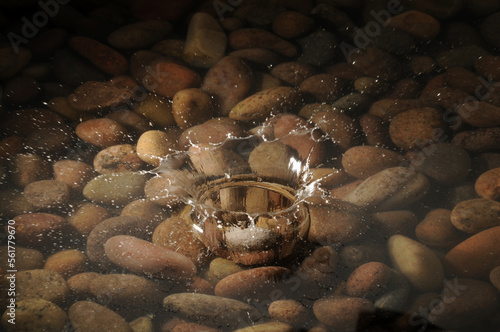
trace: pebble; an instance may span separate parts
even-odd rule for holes
[[[329,245],[346,244],[355,241],[364,235],[367,230],[366,223],[366,216],[363,211],[353,204],[339,200],[335,200],[330,205],[316,206],[309,206],[310,223],[308,237],[308,241],[319,243],[323,245]]]
[[[147,239],[147,240],[151,239],[153,232],[158,223],[150,220],[146,220],[133,216],[119,216],[109,218],[98,223],[92,230],[88,236],[86,247],[86,253],[89,260],[104,270],[111,268],[113,265],[106,256],[104,248],[105,244],[111,237],[119,235],[132,235],[138,238]]]
[[[148,200],[144,199],[139,199],[133,201],[122,208],[120,216],[136,216],[141,218],[147,220],[153,221],[159,223],[166,219],[168,214],[168,211]]]
[[[398,147],[409,150],[420,147],[419,144],[422,145],[438,140],[443,133],[444,125],[442,113],[440,110],[432,107],[427,107],[423,108],[418,108],[400,113],[392,119],[389,128],[389,134],[392,140]]]
[[[122,105],[128,103],[134,96],[134,88],[123,84],[119,81],[97,82],[99,81],[88,81],[75,89],[73,93],[69,96],[67,98],[69,106],[78,111],[95,113],[100,110],[110,108],[111,110],[115,110]],[[108,119],[102,118],[104,119],[93,119],[96,120],[102,120],[113,121]]]
[[[127,204],[134,200],[144,196],[144,186],[149,177],[148,174],[137,172],[120,172],[118,173],[114,173],[104,174],[96,177],[87,183],[83,190],[84,197],[93,202],[112,205],[122,206]]]
[[[265,266],[245,270],[231,274],[223,278],[215,285],[214,294],[221,297],[237,299],[243,301],[267,299],[271,292],[279,288],[283,281],[291,272],[289,269],[283,267],[273,266]]]
[[[293,57],[298,54],[298,50],[296,46],[284,39],[274,34],[263,29],[255,28],[244,28],[233,31],[229,35],[229,44],[233,49],[260,48],[268,49],[287,57]]]
[[[209,94],[198,88],[190,88],[181,90],[175,93],[172,100],[172,113],[175,121],[178,127],[184,130],[196,125],[203,123],[211,119],[214,114],[214,110],[211,97]]]
[[[344,112],[350,116],[357,116],[362,114],[366,112],[374,101],[366,94],[358,93],[354,92],[345,95],[345,96],[339,98],[332,103],[333,107]]]
[[[24,104],[34,100],[39,94],[41,89],[39,84],[37,80],[31,77],[23,75],[19,75],[12,78],[5,82],[3,96],[5,102],[13,104]]]
[[[486,279],[492,269],[500,264],[498,252],[499,250],[496,241],[500,232],[500,226],[496,226],[485,230],[473,235],[457,245],[448,252],[445,257],[445,265],[447,272],[451,274],[468,278]]]
[[[39,298],[53,303],[56,305],[63,305],[69,298],[69,289],[63,277],[59,273],[44,269],[37,269],[33,270],[20,271],[16,273],[16,300],[19,301],[35,298]]]
[[[364,179],[369,177],[385,169],[398,166],[401,162],[401,156],[397,153],[391,150],[373,146],[356,146],[347,150],[342,157],[342,164],[345,170],[348,174],[357,178]]]
[[[256,147],[249,155],[248,163],[252,171],[256,174],[266,179],[286,181],[294,177],[288,172],[283,172],[283,170],[288,169],[288,165],[291,159],[297,156],[297,152],[292,148],[278,141],[273,141],[269,142],[263,142]]]
[[[68,250],[63,250],[51,255],[47,258],[45,262],[44,269],[57,272],[65,279],[67,279],[77,274],[81,273],[85,271],[87,267],[87,259],[86,255],[82,252],[78,250],[74,249],[66,249]]]
[[[411,284],[419,290],[425,292],[434,291],[438,291],[442,288],[444,280],[444,270],[440,260],[436,254],[430,249],[424,245],[410,238],[400,235],[393,235],[388,241],[388,252],[394,267],[409,280]]]
[[[67,325],[69,321],[68,317],[65,311],[58,306],[51,302],[40,298],[27,298],[29,299],[19,300],[16,303],[15,327],[12,329],[12,324],[8,321],[11,319],[8,315],[8,310],[5,311],[2,317],[2,324],[7,331],[46,331],[51,332],[62,331]]]
[[[388,52],[391,54],[400,55],[409,54],[415,50],[416,46],[414,36],[407,31],[393,27],[388,23],[389,25],[381,30],[379,34],[374,37],[371,43],[373,46]]]
[[[215,147],[205,144],[199,144],[189,148],[188,152],[190,160],[196,170],[205,177],[223,177],[229,175],[234,175],[248,173],[249,169],[248,163],[237,153],[231,150],[220,147]]]
[[[328,30],[322,29],[318,29],[310,34],[295,40],[300,47],[302,52],[298,58],[298,61],[317,67],[322,67],[328,64],[333,59],[337,52],[337,48],[336,46],[338,42],[336,36]]]
[[[140,132],[142,133],[150,129],[150,123],[161,128],[162,127],[169,127],[175,125],[175,121],[173,116],[171,103],[169,99],[155,94],[148,94],[133,108],[133,112],[142,118],[146,120],[145,126],[142,126]],[[115,119],[113,119],[116,121],[121,122]]]
[[[358,49],[350,54],[347,61],[359,71],[368,76],[391,82],[397,81],[400,78],[401,72],[399,60],[387,52],[373,46],[369,46],[362,49]]]
[[[230,275],[244,270],[243,266],[236,263],[231,260],[218,257],[210,261],[209,269],[208,273],[212,276],[218,281]]]
[[[490,284],[486,282],[478,280],[461,278],[456,278],[447,281],[443,291],[441,301],[429,312],[429,321],[433,324],[442,328],[451,330],[468,329],[476,329],[484,324],[488,324],[489,317],[492,317],[498,310],[500,303],[500,298],[496,289]]]
[[[485,18],[484,19],[480,26],[481,36],[490,44],[494,47],[500,47],[500,39],[498,36],[498,32],[500,31],[500,27],[498,23],[498,19],[500,18],[500,14],[497,12],[490,14],[492,12],[489,12],[490,15]]]
[[[384,317],[392,317],[403,311],[402,308],[405,308],[411,293],[411,289],[410,284],[406,278],[401,274],[394,270],[392,270],[392,276],[390,281],[387,286],[387,290],[375,300],[374,304],[375,304],[377,315]]]
[[[232,299],[216,296],[203,294],[189,293],[177,293],[165,297],[163,304],[164,308],[178,317],[220,329],[235,329],[241,327],[245,327],[259,321],[262,317],[261,312],[251,305]]]
[[[13,220],[15,220],[16,236],[17,243],[28,246],[41,247],[48,245],[57,245],[67,236],[68,224],[64,217],[47,213],[28,213],[16,216]]]
[[[436,57],[436,63],[442,68],[449,68],[453,66],[472,67],[474,62],[481,57],[489,54],[487,50],[479,46],[472,45],[458,47],[441,53]]]
[[[184,218],[171,217],[163,220],[155,229],[152,238],[153,243],[171,250],[186,256],[197,265],[205,265],[208,261],[209,254],[204,245],[196,238],[193,230]]]
[[[59,49],[54,55],[52,59],[52,66],[55,76],[59,82],[72,86],[76,86],[85,82],[94,81],[102,82],[105,81],[105,75],[101,71],[91,64],[88,63],[81,60],[75,53],[68,49]]]
[[[104,250],[106,255],[111,262],[134,273],[143,274],[171,280],[187,280],[193,277],[196,273],[196,267],[192,261],[187,257],[181,254],[166,248],[130,235],[117,235],[109,238],[105,243]]]
[[[183,132],[180,136],[178,142],[178,146],[180,150],[186,150],[191,146],[202,144],[209,144],[215,146],[220,146],[226,148],[234,148],[240,144],[238,138],[244,137],[245,133],[241,125],[237,121],[222,117],[220,118],[215,118],[198,125],[193,126]]]
[[[489,278],[490,282],[494,285],[497,290],[500,290],[500,267],[495,267],[497,268],[492,269],[490,273]]]
[[[283,62],[275,66],[271,69],[270,74],[277,78],[288,85],[293,86],[297,86],[307,78],[315,74],[315,69],[311,66],[302,62],[294,61],[288,62]]]
[[[4,80],[8,79],[12,77],[20,71],[28,64],[32,57],[32,52],[26,48],[20,47],[17,53],[11,46],[8,46],[0,48],[0,55],[3,60],[0,66],[0,79]]]
[[[330,287],[335,281],[336,274],[339,272],[339,256],[336,250],[330,246],[321,246],[316,249],[307,257],[302,261],[295,274],[298,277],[305,283],[303,285],[306,289],[306,293],[317,290],[318,287]]]
[[[355,269],[349,276],[345,286],[347,295],[355,297],[363,297],[372,300],[385,291],[391,279],[392,275],[391,269],[383,263],[379,262],[370,262],[362,265]]]
[[[75,275],[66,280],[66,282],[70,290],[71,295],[75,297],[75,298],[79,300],[90,299],[94,297],[90,290],[90,285],[91,281],[102,274],[94,272],[84,272]]]
[[[187,67],[168,61],[160,61],[151,66],[145,78],[137,81],[142,83],[147,90],[168,98],[173,98],[176,93],[182,90],[190,88],[196,88],[200,86],[202,82],[200,75],[195,71]]]
[[[467,151],[475,153],[491,151],[496,149],[500,143],[500,127],[494,127],[492,128],[483,128],[472,130],[463,131],[456,134],[452,139],[451,143],[458,145],[462,147]]]
[[[500,168],[494,168],[480,175],[477,179],[475,183],[475,190],[478,195],[486,199],[500,201]]]
[[[284,11],[277,15],[274,19],[272,24],[272,28],[275,33],[280,36],[284,38],[291,39],[299,37],[309,32],[313,29],[314,25],[314,20],[310,17],[299,12],[291,11]]]
[[[84,236],[88,236],[89,234],[96,225],[102,221],[112,217],[109,211],[103,207],[93,203],[85,202],[78,206],[75,210],[67,219],[72,228],[77,231],[80,235]]]
[[[123,55],[106,45],[99,42],[99,41],[83,36],[74,36],[69,39],[68,43],[71,48],[87,59],[102,71],[110,75],[121,75],[128,71],[128,61]]]
[[[461,242],[466,239],[466,234],[462,232],[453,225],[451,217],[452,211],[445,209],[434,209],[427,213],[423,220],[415,227],[415,235],[420,242],[428,246],[435,248],[450,249],[452,248]]]
[[[96,172],[103,174],[131,171],[138,171],[144,164],[142,160],[137,155],[135,147],[129,144],[124,144],[122,145],[114,145],[100,151],[94,158],[93,165]]]
[[[347,150],[352,147],[357,145],[359,140],[359,126],[354,119],[342,112],[336,110],[334,111],[321,111],[315,114],[310,120],[334,143],[334,145],[343,151]]]
[[[227,36],[218,22],[214,17],[207,13],[197,12],[190,18],[183,55],[183,59],[188,63],[196,67],[205,68],[209,68],[223,57],[227,46]]]
[[[23,110],[13,111],[13,110],[5,114],[0,125],[0,127],[6,135],[10,135],[26,137],[34,131],[37,130],[48,130],[63,127],[64,120],[57,114],[49,110],[42,108],[28,108]]]
[[[315,317],[329,328],[344,331],[356,331],[367,327],[373,319],[375,311],[375,305],[370,301],[362,298],[354,297],[337,296],[333,297],[327,297],[318,299],[314,302],[313,309]]]
[[[431,40],[437,37],[441,29],[439,21],[430,15],[420,11],[410,10],[392,17],[388,21],[388,26],[394,28],[399,29],[408,33],[418,40],[427,41]]]
[[[173,28],[170,22],[156,20],[147,20],[145,21],[137,22],[118,28],[108,35],[108,41],[110,45],[116,48],[125,50],[142,49],[147,48],[160,41],[166,38]]]
[[[256,47],[252,48],[247,48],[231,51],[228,56],[233,56],[238,57],[247,61],[251,63],[257,64],[263,66],[271,66],[278,63],[282,60],[282,56],[271,50],[264,48],[259,48]]]
[[[169,293],[169,289],[171,285],[164,284],[147,278],[132,274],[106,274],[93,277],[89,284],[89,289],[91,293],[95,297],[98,302],[102,302],[117,307],[131,307],[150,308],[160,305],[165,295]]]
[[[212,98],[215,109],[215,113],[221,116],[227,116],[234,105],[246,97],[252,86],[254,75],[252,70],[249,66],[246,61],[236,56],[226,56],[221,59],[210,68],[204,77],[201,89],[209,93]]]
[[[341,199],[371,210],[376,208],[380,211],[386,211],[405,206],[417,201],[426,194],[430,186],[429,181],[425,175],[410,169],[400,166],[385,169],[366,179],[353,190]]]
[[[377,212],[370,215],[373,222],[375,228],[379,234],[389,237],[398,234],[409,237],[414,236],[415,228],[419,222],[418,217],[412,212],[408,210],[394,210],[396,211]]]
[[[41,129],[33,131],[25,140],[25,149],[29,151],[48,158],[58,157],[64,154],[68,149],[68,147],[73,145],[75,138],[74,134],[69,127],[61,126],[60,128],[46,129]]]
[[[287,112],[292,112],[300,101],[301,95],[293,88],[283,86],[264,90],[256,93],[246,98],[239,102],[233,107],[228,115],[230,119],[246,122],[262,122],[272,115]]]
[[[476,198],[478,199],[465,200],[456,205],[451,212],[451,222],[456,228],[468,234],[476,234],[482,231],[496,226],[500,226],[500,202],[498,202],[483,198]]]
[[[29,204],[38,210],[54,210],[66,206],[69,201],[70,195],[69,186],[63,182],[55,180],[42,180],[40,181],[36,181],[31,183],[26,186],[23,192],[24,195]]]
[[[304,305],[297,301],[289,299],[290,300],[279,300],[271,302],[268,308],[268,311],[271,318],[278,321],[292,326],[297,328],[304,327],[309,320],[310,316],[309,312]]]
[[[373,146],[386,147],[391,146],[391,142],[389,137],[387,124],[381,119],[373,115],[369,114],[363,114],[359,119],[359,124],[364,135],[367,144]]]
[[[84,141],[100,148],[104,148],[123,143],[127,140],[127,136],[128,132],[126,128],[117,122],[106,118],[99,118],[85,121],[79,124],[75,130],[78,137]]]
[[[313,75],[304,80],[299,86],[299,91],[305,96],[313,102],[321,102],[332,103],[341,97],[345,92],[347,84],[345,79],[336,76],[332,74],[324,73]]]
[[[137,156],[143,161],[155,167],[160,166],[161,162],[167,159],[169,155],[173,154],[177,148],[180,130],[176,129],[170,129],[166,131],[152,130],[144,132],[137,141],[136,148]],[[171,167],[176,168],[182,164],[183,160],[180,160]]]
[[[74,329],[76,330],[85,331],[98,330],[105,331],[128,332],[133,332],[133,330],[123,317],[105,306],[89,301],[77,301],[70,306],[68,313],[69,318]]]
[[[280,332],[282,331],[287,332],[291,332],[295,330],[291,325],[281,322],[267,322],[269,323],[264,323],[251,326],[235,330],[235,332]]]
[[[479,74],[485,77],[491,77],[493,81],[500,82],[500,57],[492,55],[484,55],[474,61],[474,70]]]

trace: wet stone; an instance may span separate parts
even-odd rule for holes
[[[337,40],[334,34],[326,30],[321,29],[301,38],[297,39],[297,44],[301,47],[302,51],[301,55],[298,57],[298,61],[314,66],[321,67],[329,63],[334,57],[337,52]]]

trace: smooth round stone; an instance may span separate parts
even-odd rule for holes
[[[478,280],[461,278],[456,278],[446,281],[441,300],[429,313],[429,321],[434,324],[442,328],[450,330],[467,330],[471,331],[480,328],[483,324],[488,325],[492,317],[497,313],[500,306],[500,297],[496,288],[487,282]]]
[[[466,200],[461,202],[454,207],[451,213],[451,222],[459,230],[469,234],[476,234],[482,231],[496,226],[500,226],[500,202],[498,202],[483,198],[477,198],[479,199]]]
[[[487,279],[492,269],[500,265],[500,246],[498,246],[498,239],[500,235],[500,226],[496,226],[485,230],[474,235],[468,238],[450,250],[445,257],[444,262],[447,272],[455,275],[468,278]]]
[[[370,299],[372,299],[379,294],[384,291],[392,277],[391,269],[383,263],[379,262],[370,262],[362,265],[355,269],[350,275],[346,283],[346,291],[347,295],[357,297],[364,297]]]
[[[12,324],[8,321],[12,318],[8,316],[9,310],[5,311],[2,317],[2,324],[6,329],[8,331],[41,331],[54,332],[64,330],[69,320],[67,315],[63,309],[51,302],[40,298],[30,298],[23,300],[17,300],[16,305],[15,328],[12,330]]]
[[[250,154],[248,161],[248,163],[253,172],[260,176],[270,179],[289,180],[290,173],[283,170],[288,170],[289,161],[293,158],[297,158],[297,154],[295,150],[287,145],[284,144],[277,141],[273,141],[269,142],[264,142],[258,145]]]
[[[54,271],[60,274],[66,279],[71,277],[76,274],[84,272],[87,266],[87,259],[86,255],[82,252],[78,250],[74,249],[67,249],[55,253],[47,257],[44,267],[44,269]]]
[[[345,331],[357,331],[369,325],[374,316],[375,308],[374,304],[370,301],[362,298],[354,297],[337,296],[333,297],[329,297],[321,298],[315,301],[313,307],[314,314],[319,321],[328,327],[336,330]]]
[[[400,68],[400,63],[396,58],[389,53],[381,49],[371,46],[362,49],[358,49],[350,54],[348,58],[348,63],[352,64],[356,69],[368,76],[391,82],[397,81],[400,77],[402,72]]]
[[[269,315],[274,319],[292,326],[300,328],[305,326],[309,319],[309,313],[305,306],[299,302],[294,300],[288,299],[283,300],[272,301],[268,308]]]
[[[89,285],[89,289],[92,295],[100,302],[106,303],[106,305],[121,307],[155,307],[161,304],[165,294],[169,293],[170,284],[162,284],[147,278],[132,274],[106,274],[93,277]]]
[[[89,81],[105,81],[105,75],[91,64],[83,61],[75,54],[71,51],[67,49],[62,49],[57,51],[52,59],[52,65],[54,73],[59,81],[72,86],[76,86]]]
[[[475,183],[475,191],[482,197],[487,199],[499,201],[500,199],[500,168],[494,168],[484,173],[479,176]]]
[[[105,306],[89,301],[78,301],[71,305],[68,312],[69,318],[73,327],[75,330],[88,331],[96,330],[105,331],[128,332],[134,332],[130,326],[125,320],[125,319],[115,312]]]
[[[23,75],[19,75],[12,78],[6,82],[4,88],[4,92],[3,92],[5,101],[14,104],[21,104],[26,103],[36,98],[39,93],[41,89],[38,81],[31,77]]]
[[[369,108],[373,102],[372,98],[366,94],[359,93],[353,92],[342,97],[334,101],[332,104],[336,109],[343,111],[350,116],[357,116],[367,112]]]
[[[42,253],[36,249],[32,249],[19,246],[16,246],[16,267],[18,271],[39,269],[43,268],[44,262],[44,257]],[[0,247],[0,263],[1,261],[0,268],[4,270],[9,270],[8,265],[9,253],[7,245]]]
[[[193,262],[185,256],[174,251],[130,235],[119,235],[111,237],[107,240],[104,246],[105,253],[109,260],[115,264],[130,271],[135,273],[167,279],[178,280],[187,280],[193,277],[196,273],[197,269]]]
[[[408,157],[411,163],[412,167],[440,183],[447,185],[455,184],[465,179],[468,174],[471,167],[471,161],[468,152],[461,147],[450,143],[438,143],[426,147],[424,151],[411,152]]]
[[[415,234],[418,240],[426,245],[436,248],[450,249],[460,243],[466,238],[466,234],[460,231],[452,224],[451,217],[451,211],[446,209],[434,209],[428,213],[422,221],[415,227]]]
[[[500,13],[497,12],[490,15],[484,19],[480,27],[482,37],[490,44],[495,47],[500,47],[500,36],[499,38],[500,30]]]
[[[500,144],[500,128],[496,127],[491,128],[482,128],[474,130],[464,131],[460,132],[454,136],[451,143],[456,144],[462,147],[466,150],[470,152],[475,152],[475,153],[491,151],[492,150],[496,150]]]
[[[412,285],[421,291],[439,291],[443,285],[444,277],[444,271],[440,260],[434,252],[424,245],[410,238],[400,235],[393,235],[388,242],[388,247],[389,255],[394,267],[408,279]]]
[[[402,157],[397,153],[391,150],[373,146],[356,146],[347,150],[342,157],[342,165],[348,174],[357,178],[365,179],[387,168],[396,167],[401,163]]]
[[[117,122],[106,118],[98,118],[85,121],[81,123],[76,127],[75,131],[78,137],[84,141],[98,147],[103,148],[124,143],[128,137],[128,132],[126,128]]]
[[[92,293],[90,291],[90,284],[94,278],[102,275],[95,272],[83,272],[73,276],[67,280],[67,284],[73,297],[81,300],[85,299],[89,299],[93,297]]]
[[[199,173],[207,177],[222,177],[227,174],[232,175],[243,174],[249,172],[249,165],[239,154],[231,150],[219,147],[219,148],[203,144],[198,144],[197,146],[193,146],[188,149],[188,153],[191,161],[194,167]]]
[[[388,211],[403,207],[417,201],[425,195],[430,187],[430,183],[426,176],[419,172],[403,167],[392,167],[379,172],[366,179],[341,199],[371,210],[377,209],[380,211]]]
[[[2,62],[0,65],[0,79],[5,80],[10,78],[20,71],[28,64],[32,57],[32,52],[25,48],[20,47],[17,53],[11,46],[0,48],[0,57],[2,58]]]
[[[372,41],[372,45],[388,52],[392,54],[397,54],[399,55],[408,54],[414,50],[416,46],[415,41],[409,33],[402,30],[397,29],[389,27],[384,27],[381,31]]]
[[[203,294],[189,293],[179,293],[166,296],[162,304],[167,311],[174,313],[177,317],[221,329],[234,329],[251,325],[260,320],[262,316],[261,312],[254,307],[243,302],[232,299],[216,296]]]
[[[373,220],[376,231],[381,235],[388,237],[393,235],[398,234],[404,235],[410,237],[415,233],[415,228],[419,222],[418,217],[412,212],[408,210],[395,210],[393,211],[379,212],[371,214],[371,219]]]
[[[229,275],[218,282],[215,287],[214,294],[218,296],[246,301],[250,299],[258,299],[267,298],[269,293],[278,287],[283,280],[285,276],[292,272],[288,269],[283,267],[273,266],[266,266],[246,270]]]
[[[87,240],[86,251],[88,259],[96,264],[103,270],[108,269],[113,266],[113,265],[105,255],[104,246],[108,239],[117,235],[132,235],[139,238],[146,239],[151,239],[154,230],[158,223],[157,221],[143,219],[135,216],[120,216],[106,219],[98,223],[92,230],[88,236]]]
[[[65,182],[54,180],[43,180],[39,181],[33,182],[26,186],[23,192],[29,204],[37,209],[44,210],[50,210],[64,207],[69,202],[70,194],[69,187]]]
[[[288,324],[281,322],[267,322],[269,323],[264,323],[250,326],[248,327],[235,330],[235,332],[291,332],[295,331],[294,327]]]
[[[65,218],[57,215],[45,213],[28,213],[19,215],[13,218],[15,222],[16,232],[16,240],[19,244],[37,247],[42,247],[48,245],[60,243],[68,231],[68,223]]]
[[[414,10],[411,10],[391,17],[387,24],[390,27],[394,28],[399,29],[408,33],[417,39],[427,41],[434,39],[439,34],[440,30],[440,25],[439,21],[430,15],[423,12]]]
[[[52,302],[57,305],[63,305],[69,298],[69,289],[63,277],[58,273],[53,271],[42,269],[36,269],[34,270],[29,270],[21,271],[16,273],[16,297],[17,301],[33,298],[40,298]]]
[[[293,57],[297,55],[298,51],[296,46],[288,41],[274,34],[263,29],[255,28],[243,28],[230,33],[229,38],[229,43],[232,48],[238,50],[238,49],[255,48],[265,48],[276,52],[287,57]]]
[[[312,30],[314,26],[314,20],[310,17],[301,13],[293,11],[284,11],[277,15],[274,19],[272,27],[274,32],[280,36],[288,39],[293,38],[299,37]]]
[[[121,27],[112,32],[108,37],[108,41],[110,45],[119,49],[129,50],[134,49],[144,49],[166,38],[173,28],[170,22],[159,20],[148,20],[146,21],[142,21]]]
[[[497,266],[497,267],[491,270],[489,277],[490,282],[499,290],[500,290],[500,266]]]
[[[402,313],[410,295],[411,289],[410,284],[406,278],[403,275],[396,271],[392,270],[391,273],[391,279],[389,283],[386,287],[386,291],[381,295],[375,299],[374,304],[376,308],[377,313],[382,316],[389,317],[396,315],[398,313]]]
[[[296,41],[301,48],[302,52],[297,61],[314,66],[321,67],[326,65],[333,59],[337,52],[337,39],[334,34],[324,29],[320,29],[308,35],[298,39]]]
[[[87,183],[83,190],[84,197],[92,201],[103,204],[118,205],[125,205],[136,199],[141,198],[144,194],[144,187],[149,177],[148,174],[136,172],[120,172],[116,173],[113,173],[101,175],[93,179]]]
[[[478,59],[489,54],[487,50],[479,46],[473,45],[468,45],[459,47],[440,53],[436,58],[436,63],[442,68],[449,68],[455,66],[468,67],[472,67],[473,63]]]
[[[365,234],[368,229],[366,226],[366,216],[360,208],[353,204],[340,200],[336,200],[329,205],[309,206],[310,226],[307,240],[324,245],[344,244],[352,242],[358,239]]]

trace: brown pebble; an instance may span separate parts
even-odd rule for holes
[[[89,165],[81,161],[73,160],[59,160],[53,164],[54,179],[63,182],[67,184],[70,189],[72,193],[77,193],[81,194],[85,186],[94,176],[94,169]]]
[[[45,180],[50,178],[52,174],[51,166],[43,157],[33,154],[17,154],[13,159],[10,165],[11,177],[14,184],[19,187],[23,188],[30,183],[42,180]]]
[[[72,325],[75,330],[88,331],[95,330],[123,332],[134,332],[130,326],[125,320],[125,319],[115,312],[105,306],[89,301],[79,301],[74,303],[73,303],[69,309],[68,314]]]
[[[354,177],[364,179],[387,168],[398,166],[401,162],[402,157],[397,153],[391,150],[372,146],[356,146],[347,150],[342,157],[342,164],[347,173]]]
[[[72,249],[66,249],[68,250],[63,250],[49,256],[46,260],[45,264],[44,269],[54,271],[59,273],[63,278],[67,279],[77,274],[84,272],[86,268],[87,263],[87,259],[86,255],[82,252],[78,250]]]
[[[24,194],[28,203],[38,210],[52,210],[64,207],[69,201],[70,195],[69,186],[65,182],[54,180],[42,180],[40,181],[32,182],[25,187]]]
[[[475,189],[478,194],[482,197],[487,199],[499,201],[500,199],[500,168],[496,168],[488,171],[482,174],[478,178],[475,183]]]
[[[301,13],[292,11],[284,11],[275,17],[273,23],[272,27],[274,32],[278,35],[285,38],[294,38],[299,37],[311,31],[314,26],[314,20],[310,17]]]
[[[230,298],[243,300],[265,298],[268,296],[269,292],[279,286],[286,274],[290,273],[289,269],[283,267],[271,266],[265,266],[246,270],[232,274],[224,278],[216,284],[214,291],[215,295]]]
[[[259,48],[269,49],[288,57],[292,57],[298,54],[298,50],[296,46],[276,35],[263,29],[253,28],[244,28],[231,32],[229,35],[229,44],[234,49]]]
[[[138,156],[135,147],[129,144],[125,144],[121,145],[114,145],[101,150],[95,157],[93,163],[95,171],[101,174],[130,171],[138,171],[144,164],[142,160]]]
[[[19,244],[38,247],[41,247],[49,244],[56,245],[63,239],[66,234],[68,223],[65,218],[57,215],[45,213],[29,213],[16,216],[13,220],[15,220],[16,238]]]
[[[89,299],[93,297],[93,296],[90,290],[90,284],[92,280],[101,274],[94,272],[84,272],[74,275],[65,281],[70,289],[70,293],[78,299]]]
[[[307,309],[299,302],[294,300],[288,299],[290,300],[280,300],[271,302],[268,308],[269,315],[274,319],[279,321],[299,328],[304,327],[309,319],[309,313]]]
[[[314,302],[313,308],[314,314],[319,321],[331,328],[343,331],[357,331],[369,325],[374,316],[375,308],[374,304],[368,300],[356,297],[351,297],[337,296],[335,297],[327,297],[319,299]]]
[[[110,47],[96,40],[82,36],[72,36],[68,42],[70,47],[81,55],[86,58],[104,72],[111,75],[120,75],[125,73],[128,69],[128,61],[124,56]]]
[[[360,266],[353,271],[347,280],[346,287],[346,291],[347,295],[357,297],[362,297],[370,299],[375,299],[377,295],[378,295],[385,290],[391,278],[392,274],[391,269],[383,263],[379,262],[369,262]]]
[[[63,277],[57,272],[44,269],[31,270],[21,271],[16,273],[16,300],[19,301],[31,298],[40,298],[55,303],[53,304],[61,305],[69,299],[69,289]]]
[[[104,148],[123,143],[126,141],[128,132],[126,128],[117,122],[106,118],[100,118],[84,121],[78,125],[75,130],[78,137],[87,142],[100,148]]]

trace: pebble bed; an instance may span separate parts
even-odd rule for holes
[[[7,331],[369,331],[500,331],[500,3],[496,0],[422,0],[162,1],[25,1],[5,1],[0,4],[0,25],[5,33],[0,42],[0,226],[1,326]],[[299,158],[318,190],[306,199],[309,226],[287,257],[250,265],[210,251],[185,215],[187,185],[171,170],[183,170],[187,163],[211,178],[247,172],[279,181],[293,158]],[[235,234],[232,246],[267,250],[270,229],[244,241]],[[251,137],[253,145],[241,144]]]

